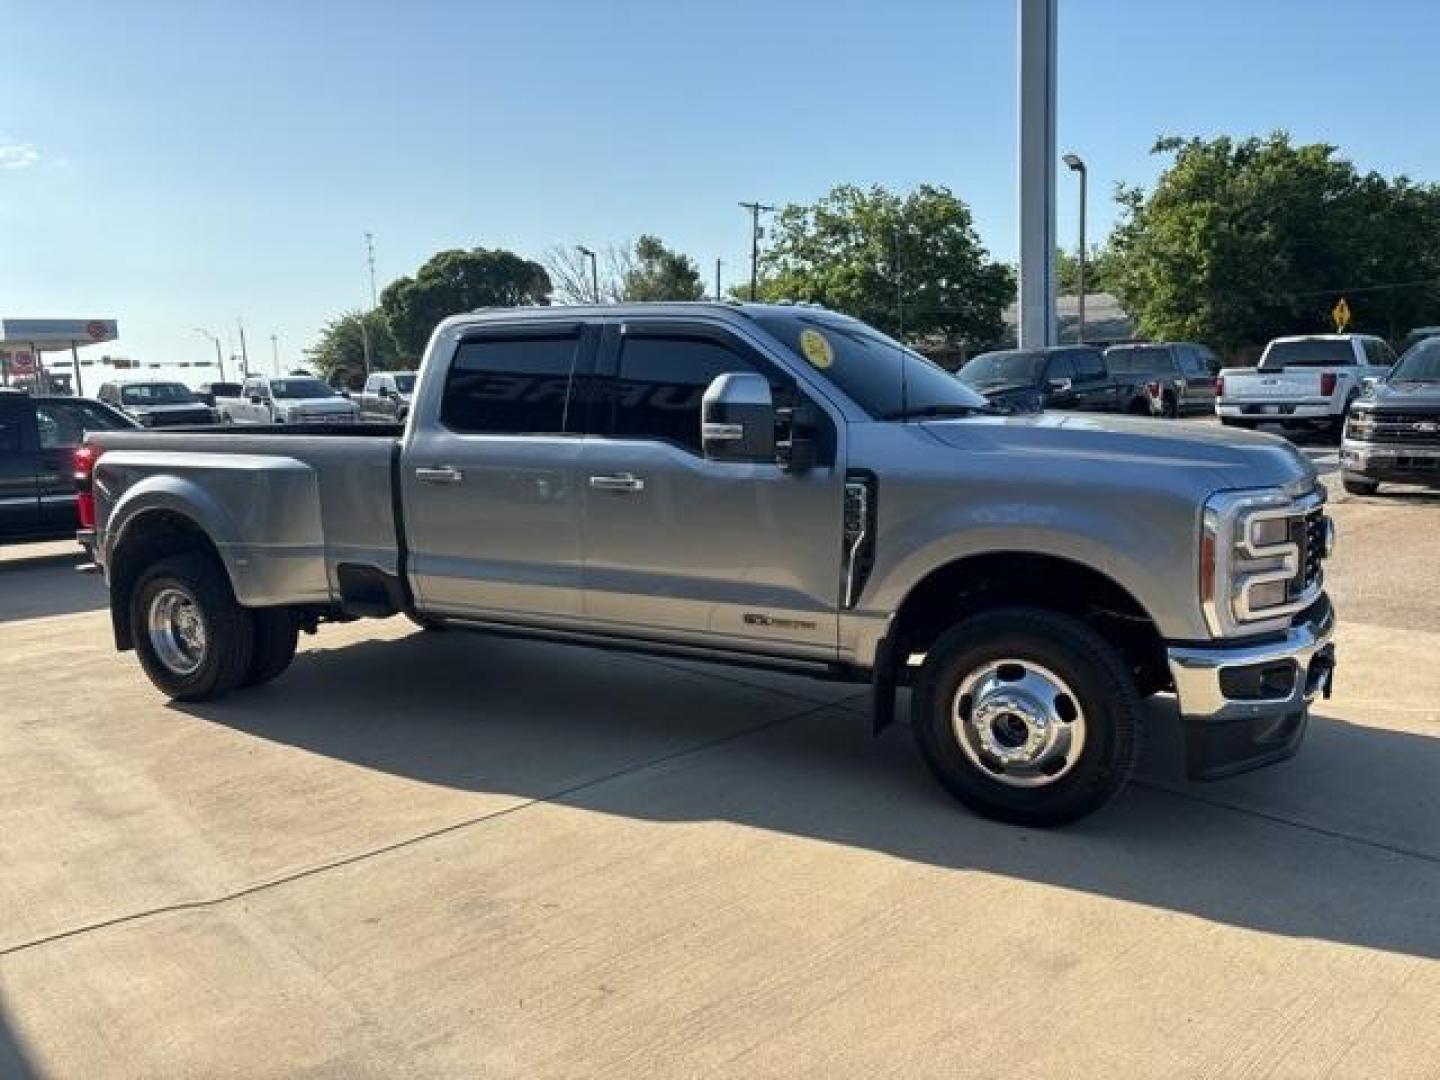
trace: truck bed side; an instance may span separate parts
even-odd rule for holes
[[[219,553],[239,602],[248,606],[336,603],[340,595],[339,567],[351,565],[398,573],[400,540],[392,495],[392,477],[398,442],[395,429],[374,425],[373,429],[315,432],[250,428],[178,433],[104,433],[88,440],[103,452],[94,470],[97,560],[108,566],[121,544],[164,521],[199,529]]]

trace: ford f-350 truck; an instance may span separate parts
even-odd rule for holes
[[[1053,414],[1002,416],[946,372],[857,320],[812,307],[699,303],[491,310],[450,318],[431,337],[406,425],[291,425],[175,435],[108,433],[91,436],[78,464],[86,542],[107,576],[116,645],[135,650],[154,685],[177,700],[207,700],[277,676],[292,660],[298,629],[333,620],[405,614],[422,624],[779,668],[872,684],[877,730],[893,718],[898,688],[909,687],[912,730],[928,766],[954,795],[981,814],[1034,825],[1064,822],[1094,810],[1125,783],[1137,755],[1142,698],[1174,692],[1192,777],[1210,778],[1289,757],[1301,742],[1312,697],[1329,689],[1335,655],[1322,567],[1333,537],[1313,468],[1277,437],[1135,419]]]

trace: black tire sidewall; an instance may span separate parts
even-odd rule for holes
[[[222,696],[238,685],[249,664],[253,646],[253,630],[249,613],[236,603],[227,578],[211,558],[201,554],[183,554],[162,559],[142,573],[131,594],[130,619],[132,638],[141,664],[153,684],[173,700],[202,701]],[[193,599],[205,624],[206,650],[198,669],[182,676],[165,665],[155,651],[149,637],[148,612],[155,596],[164,589],[173,587],[183,590]]]
[[[300,624],[293,611],[287,608],[262,608],[251,611],[254,644],[250,663],[239,683],[241,687],[257,686],[272,680],[284,672],[290,665],[296,653]]]
[[[1069,822],[1098,808],[1129,779],[1137,754],[1139,696],[1129,675],[1114,649],[1081,622],[1043,610],[1012,608],[974,615],[951,630],[930,650],[912,701],[914,735],[924,758],[941,783],[964,804],[982,815],[1007,822],[1044,826]],[[1067,775],[1050,785],[1037,788],[1013,788],[992,778],[966,756],[951,726],[950,707],[958,687],[969,672],[988,661],[1004,658],[1030,660],[1053,672],[1071,687],[1086,720],[1086,736],[1080,759]]]

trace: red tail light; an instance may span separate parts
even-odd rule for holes
[[[93,472],[95,464],[101,454],[96,449],[87,445],[82,445],[75,450],[73,460],[73,476],[77,494],[77,513],[80,529],[93,529],[95,525],[95,511],[93,491]]]
[[[1333,373],[1322,373],[1320,387],[1321,395],[1327,397],[1332,395],[1335,391],[1338,377],[1337,374]]]
[[[1158,381],[1150,381],[1145,384],[1146,390],[1150,396],[1158,399],[1161,395],[1161,383]]]
[[[1217,396],[1224,396],[1224,376],[1216,376],[1215,388]]]

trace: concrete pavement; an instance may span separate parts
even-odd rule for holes
[[[0,1071],[47,1075],[794,1076],[1434,1076],[1440,1068],[1440,688],[1437,574],[1395,581],[1395,567],[1433,567],[1440,547],[1428,501],[1336,498],[1343,545],[1331,575],[1343,622],[1339,684],[1296,761],[1212,786],[1181,780],[1167,702],[1155,702],[1141,780],[1104,812],[1061,832],[998,827],[964,813],[929,781],[901,726],[872,742],[858,688],[537,644],[415,632],[402,621],[324,628],[277,684],[209,707],[167,706],[128,657],[111,652],[99,582],[10,549],[0,561]]]

